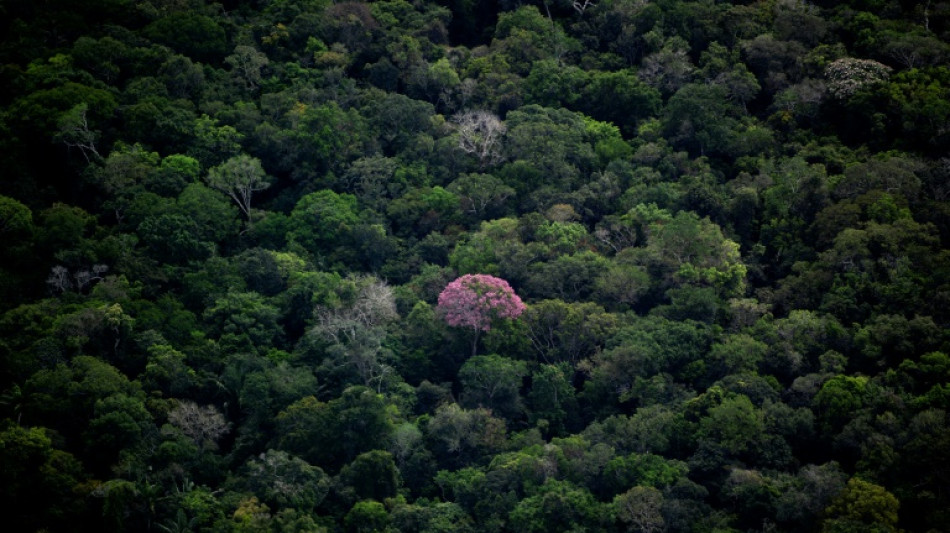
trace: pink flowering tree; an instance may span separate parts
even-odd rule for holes
[[[483,332],[490,331],[493,321],[508,318],[514,319],[521,315],[526,306],[506,281],[493,276],[481,274],[466,274],[448,284],[439,296],[437,309],[447,324],[457,327],[470,328],[474,331],[471,354],[475,355],[479,336]]]

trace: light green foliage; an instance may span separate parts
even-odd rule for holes
[[[199,177],[201,167],[199,162],[191,157],[179,154],[173,154],[162,159],[157,175],[153,177],[149,187],[157,193],[168,196],[173,196],[180,192],[186,186],[197,181]]]
[[[4,235],[8,238],[12,236],[27,234],[31,233],[33,226],[33,219],[31,210],[27,207],[15,199],[4,196],[0,196],[0,235]]]
[[[570,222],[550,221],[538,227],[535,232],[536,239],[550,247],[552,255],[568,254],[577,250],[580,244],[588,238],[586,228],[581,224],[574,222]]]
[[[524,247],[516,235],[518,221],[513,218],[505,218],[481,223],[479,231],[470,233],[467,239],[459,242],[449,257],[449,262],[452,267],[461,274],[478,273],[493,275],[501,275],[510,280],[513,278],[502,271],[502,262],[507,252],[516,254]]]
[[[741,295],[745,288],[747,268],[742,262],[738,244],[724,237],[720,228],[708,219],[701,219],[693,213],[682,211],[669,220],[651,223],[647,228],[649,234],[644,253],[646,266],[656,275],[675,283],[686,283],[713,287],[724,297]]]
[[[348,532],[359,533],[370,533],[385,530],[390,521],[390,518],[384,506],[380,502],[369,500],[357,502],[346,515],[344,519],[344,523]]]
[[[579,175],[590,171],[596,164],[596,155],[587,134],[587,124],[583,115],[562,109],[553,109],[530,105],[509,114],[505,120],[508,128],[507,143],[507,151],[512,159],[525,161],[544,175],[546,183],[559,187],[567,187],[579,179]]]
[[[840,375],[834,377],[823,385],[813,401],[818,411],[819,419],[825,423],[828,430],[833,430],[854,417],[857,412],[865,406],[868,383],[867,378],[862,376],[854,377]]]
[[[182,396],[194,383],[195,377],[195,371],[186,364],[186,355],[168,345],[155,344],[148,348],[148,362],[141,378],[144,387],[150,390],[160,390],[167,396]]]
[[[895,531],[898,518],[899,502],[896,497],[879,485],[856,478],[851,478],[844,489],[825,511],[829,518],[824,521],[822,530],[826,532],[873,531]]]
[[[200,162],[204,167],[209,168],[216,165],[220,165],[228,159],[238,156],[241,151],[241,142],[244,136],[231,125],[220,125],[219,121],[206,115],[202,115],[194,121],[194,140],[190,145],[188,154]],[[235,166],[233,162],[230,166],[233,170]]]
[[[637,486],[664,488],[674,484],[677,480],[686,475],[688,468],[685,463],[678,461],[668,461],[657,455],[649,454],[632,454],[614,458],[603,467],[604,483],[610,493],[617,494],[626,487]]]
[[[269,179],[261,165],[261,160],[242,154],[230,158],[220,165],[209,169],[207,180],[209,186],[224,193],[234,201],[249,220],[252,220],[251,205],[253,194],[266,189],[270,186]]]
[[[329,190],[323,190],[306,195],[298,201],[290,215],[290,230],[288,236],[289,241],[315,257],[327,257],[335,247],[346,243],[350,233],[359,220],[356,211],[356,198],[348,194],[338,194]]]
[[[580,530],[598,529],[602,524],[609,523],[611,517],[605,505],[598,503],[586,489],[576,487],[569,483],[551,480],[547,482],[537,490],[537,493],[522,500],[510,515],[513,527],[521,531],[540,533],[557,529]]]
[[[281,334],[277,326],[278,311],[259,294],[252,292],[229,292],[215,300],[214,304],[205,311],[204,318],[208,323],[213,324],[220,337],[220,342],[229,347],[253,351],[264,350],[272,346]]]
[[[545,59],[559,59],[577,45],[574,41],[566,35],[560,25],[545,18],[535,6],[522,6],[516,10],[499,14],[499,20],[495,30],[492,47],[505,57],[513,72],[523,75],[528,73],[534,61]]]
[[[710,365],[717,376],[745,372],[754,372],[760,362],[764,359],[768,346],[764,343],[758,341],[747,335],[739,335],[728,336],[724,341],[713,345],[709,353]]]
[[[700,422],[700,435],[705,438],[710,439],[730,454],[738,454],[748,449],[759,438],[764,429],[762,414],[751,402],[747,396],[740,395],[732,398],[726,398],[718,405],[710,408],[707,414]]]

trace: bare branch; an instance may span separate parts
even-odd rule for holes
[[[490,112],[482,110],[477,110],[459,114],[452,118],[457,125],[459,136],[459,148],[468,153],[475,155],[483,168],[499,163],[504,159],[501,153],[501,141],[507,130],[505,125],[497,116]]]
[[[583,15],[587,8],[596,5],[590,0],[586,0],[580,1],[576,0],[572,2],[574,8],[578,13],[579,15]]]

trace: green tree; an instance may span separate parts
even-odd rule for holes
[[[382,532],[386,530],[390,522],[390,517],[382,503],[370,500],[356,502],[343,519],[347,532],[360,533],[367,533]]]
[[[173,12],[149,24],[144,30],[144,34],[148,37],[169,46],[187,56],[204,63],[220,61],[226,52],[227,38],[225,30],[211,17],[189,12]]]
[[[558,189],[567,189],[577,182],[577,178],[593,169],[597,162],[593,147],[588,141],[585,134],[587,130],[583,115],[563,109],[544,108],[536,105],[528,105],[508,114],[505,121],[509,132],[506,138],[507,152],[512,159],[524,161],[545,176],[548,184]],[[528,184],[519,184],[522,188],[514,187],[520,191],[529,191]]]
[[[623,493],[616,496],[613,501],[614,512],[620,522],[624,523],[629,531],[638,531],[644,533],[651,533],[663,531],[665,527],[665,522],[661,511],[663,500],[663,494],[655,488],[638,485]]]
[[[245,45],[239,45],[234,48],[233,54],[227,56],[224,60],[232,69],[233,75],[248,89],[252,91],[257,89],[262,80],[262,76],[261,71],[270,63],[268,57],[253,47]]]
[[[660,109],[661,99],[659,92],[646,84],[631,70],[625,69],[611,72],[597,72],[592,75],[590,84],[582,86],[583,95],[578,105],[580,109],[595,119],[614,124],[627,135],[633,136],[641,122],[656,115]]]
[[[141,396],[132,396],[124,394],[114,394],[107,397],[97,400],[94,406],[93,413],[83,433],[82,437],[90,464],[99,471],[115,466],[122,453],[138,453],[145,438],[156,429],[151,416],[146,409]]]
[[[657,222],[648,226],[648,242],[643,251],[645,266],[665,284],[682,283],[713,287],[723,297],[741,295],[745,288],[747,268],[742,262],[738,244],[724,236],[719,226],[707,219],[701,219],[693,212],[681,211],[670,220]]]
[[[209,186],[226,194],[235,202],[247,218],[249,225],[252,221],[251,204],[253,194],[266,189],[270,186],[270,182],[258,159],[243,154],[231,158],[220,165],[209,170],[207,179]]]
[[[85,517],[81,494],[73,491],[85,477],[81,464],[69,453],[54,448],[47,429],[40,427],[24,427],[4,422],[4,427],[0,434],[0,473],[2,501],[0,508],[8,514],[11,527],[27,529],[46,527],[68,527],[69,522]]]
[[[199,232],[196,222],[189,217],[177,214],[163,214],[156,216],[149,216],[143,220],[136,231],[151,257],[164,263],[177,264],[185,264],[189,262],[207,259],[212,255],[215,248],[212,242],[201,240],[198,236]]]
[[[338,194],[329,190],[322,190],[304,196],[298,201],[290,215],[290,229],[288,238],[290,242],[298,245],[315,257],[325,258],[338,246],[346,243],[350,232],[359,221],[356,211],[356,198],[348,194]]]
[[[219,341],[226,346],[243,349],[252,353],[275,346],[281,335],[277,320],[279,315],[277,308],[268,302],[258,293],[231,291],[215,299],[214,303],[204,313],[205,320],[212,325],[214,333],[219,334]]]
[[[301,459],[279,450],[268,450],[256,457],[249,459],[244,468],[246,486],[262,499],[260,500],[276,509],[293,509],[309,511],[320,504],[329,492],[330,480],[320,468],[308,464]]]
[[[494,218],[505,214],[505,208],[509,199],[515,195],[515,190],[505,184],[497,177],[487,174],[464,174],[447,186],[447,190],[459,197],[460,207],[462,211],[478,220]]]
[[[24,234],[32,233],[33,221],[32,213],[30,209],[15,199],[4,196],[0,196],[0,234],[7,236],[16,236]]]
[[[892,532],[897,531],[898,513],[900,502],[895,496],[879,485],[856,478],[851,478],[840,494],[834,499],[829,507],[825,509],[826,518],[822,526],[822,531],[830,533],[835,532],[870,531]]]
[[[426,433],[433,444],[432,450],[445,462],[454,465],[464,465],[479,457],[489,456],[501,450],[507,441],[505,420],[493,416],[491,412],[486,409],[465,410],[455,403],[448,403],[440,406],[429,420],[426,429]]]
[[[816,408],[819,421],[824,425],[825,430],[830,432],[838,429],[848,421],[855,417],[858,412],[866,406],[869,382],[867,378],[863,376],[854,377],[842,375],[833,377],[825,383],[814,397],[813,404]]]
[[[520,393],[523,378],[528,374],[527,363],[492,354],[483,356],[474,356],[468,359],[459,371],[459,380],[462,386],[461,404],[466,408],[486,408],[499,415],[511,419],[518,417],[524,408]]]
[[[218,119],[212,118],[207,115],[202,115],[193,122],[194,138],[189,144],[187,153],[199,161],[207,169],[217,165],[223,167],[217,172],[228,171],[223,173],[246,175],[250,169],[241,170],[241,166],[250,166],[254,163],[240,160],[230,163],[228,167],[223,166],[225,162],[238,157],[248,158],[241,151],[241,145],[244,135],[231,125],[220,125]],[[242,181],[235,176],[222,176],[218,179],[224,180],[225,194],[231,194],[229,185],[235,180]]]
[[[560,300],[544,300],[528,306],[522,319],[526,326],[527,333],[541,360],[547,363],[567,362],[573,365],[580,361],[593,355],[601,349],[618,326],[618,320],[616,316],[606,313],[602,307],[590,302],[567,303]]]
[[[383,501],[388,498],[395,497],[401,484],[399,471],[390,453],[382,450],[372,450],[361,454],[341,469],[337,482],[339,486],[338,490],[350,498],[358,500],[370,500]]]
[[[700,420],[700,436],[713,441],[728,453],[736,455],[748,450],[764,432],[764,423],[761,411],[754,406],[747,396],[740,395],[724,399],[720,404],[709,409],[707,415]]]
[[[541,422],[547,424],[547,433],[556,436],[562,436],[576,427],[579,422],[579,412],[574,387],[572,383],[573,369],[564,363],[556,365],[548,364],[541,365],[532,375],[530,391],[528,395],[529,409],[529,419],[537,426]]]
[[[623,489],[632,485],[647,487],[664,488],[671,486],[678,480],[686,475],[688,468],[686,464],[680,461],[672,460],[667,460],[659,455],[649,454],[632,454],[628,456],[621,456],[611,459],[604,467],[603,474],[603,491],[607,494],[620,494]]]
[[[558,530],[598,530],[613,520],[610,510],[600,503],[585,489],[562,481],[550,480],[538,488],[536,493],[520,501],[510,515],[511,526],[519,531],[534,532],[544,532]]]
[[[564,32],[560,25],[552,20],[544,17],[535,6],[522,6],[515,10],[499,14],[491,47],[504,56],[512,71],[520,75],[527,75],[534,62],[544,59],[553,59],[560,60],[575,44]]]
[[[383,397],[371,390],[361,386],[347,388],[340,397],[325,403],[310,397],[303,398],[284,409],[277,417],[279,447],[300,456],[309,463],[333,472],[362,453],[372,450],[389,439],[393,426]]]

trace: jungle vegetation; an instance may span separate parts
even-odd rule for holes
[[[264,532],[558,532],[950,532],[950,2],[889,0],[597,0],[380,0],[3,0],[0,4],[0,507],[6,531]]]

